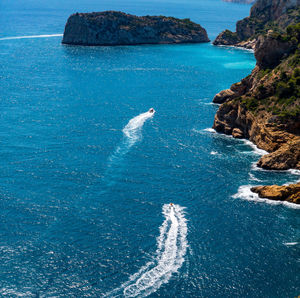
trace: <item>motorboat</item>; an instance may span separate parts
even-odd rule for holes
[[[155,113],[155,112],[154,108],[150,108],[148,112],[151,113]]]

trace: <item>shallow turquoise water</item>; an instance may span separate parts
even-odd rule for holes
[[[0,40],[1,89],[0,168],[0,257],[0,292],[2,296],[57,297],[141,296],[145,295],[170,297],[291,297],[299,294],[299,211],[288,206],[268,204],[249,196],[247,186],[265,183],[283,183],[300,179],[296,174],[260,171],[252,165],[261,155],[247,143],[210,132],[217,106],[210,103],[215,93],[247,75],[255,64],[252,53],[229,48],[217,48],[209,44],[189,45],[165,45],[89,48],[60,45],[61,37]],[[180,2],[152,3],[115,2],[101,4],[101,9],[121,9],[140,14],[146,12],[202,19],[212,38],[225,26],[221,19],[233,27],[234,20],[246,15],[249,7],[213,1],[190,1],[183,8]],[[0,14],[1,36],[17,36],[60,33],[66,17],[72,10],[65,2],[58,10],[30,0],[25,8],[20,4],[3,1]],[[97,5],[92,0],[84,4],[78,1],[74,5],[76,9],[97,10]],[[146,113],[153,106],[156,111],[154,116]],[[168,205],[171,201],[176,205],[173,209]]]

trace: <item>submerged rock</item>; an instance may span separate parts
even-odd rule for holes
[[[269,185],[271,186],[261,186],[253,187],[252,186],[251,191],[258,194],[260,198],[266,198],[271,200],[284,201],[290,202],[293,203],[300,204],[300,183],[296,183],[298,184],[291,184],[287,186]]]
[[[82,13],[77,13],[70,16],[65,27],[62,43],[66,44],[94,46],[105,45],[126,45],[149,44],[194,43],[210,42],[206,30],[198,24],[193,22],[188,19],[179,19],[171,17],[159,16],[146,16],[140,17],[121,12],[111,11],[104,12]]]

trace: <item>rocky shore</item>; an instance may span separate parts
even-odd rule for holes
[[[195,43],[210,42],[206,30],[198,24],[193,22],[188,19],[179,19],[171,17],[159,16],[146,16],[140,17],[116,11],[106,11],[104,12],[82,13],[76,13],[70,16],[66,24],[62,43],[65,44],[90,46],[119,45],[157,44],[190,43]]]
[[[254,49],[257,40],[260,35],[266,33],[270,30],[274,30],[281,33],[285,31],[286,27],[289,25],[298,23],[300,20],[300,0],[257,0],[252,7],[250,12],[250,16],[238,21],[236,25],[236,33],[229,30],[222,31],[213,42],[214,45],[232,45],[249,49]]]
[[[267,186],[261,186],[253,187],[252,186],[251,191],[258,194],[260,198],[266,198],[271,200],[282,201],[286,201],[291,203],[300,204],[300,183],[296,183],[298,184],[293,184],[286,186],[279,186],[275,185]]]
[[[213,102],[221,105],[216,114],[213,127],[217,132],[231,135],[236,138],[247,138],[260,148],[265,150],[269,153],[261,157],[257,165],[262,168],[270,170],[277,170],[300,169],[300,52],[299,48],[300,40],[300,23],[287,27],[284,33],[276,32],[271,30],[256,37],[255,44],[255,55],[257,62],[256,66],[250,75],[239,82],[232,85],[229,89],[221,91],[214,97]],[[261,197],[288,201],[299,204],[299,187],[285,186],[267,186],[251,189]],[[280,0],[272,0],[271,6],[284,5],[293,1],[288,1],[284,3]],[[297,194],[289,194],[293,189],[297,189]],[[280,194],[278,190],[283,191],[284,195]],[[262,4],[260,0],[256,3]]]

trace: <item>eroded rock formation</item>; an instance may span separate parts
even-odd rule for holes
[[[258,194],[260,198],[266,198],[272,200],[283,201],[292,202],[290,203],[300,204],[300,183],[296,183],[298,184],[291,184],[287,186],[280,186],[276,185],[262,186],[253,187],[252,186],[251,191]]]
[[[236,32],[231,32],[230,30],[226,30],[219,34],[213,43],[215,45],[232,45],[240,47],[244,47],[250,49],[254,49],[257,39],[260,34],[265,33],[270,30],[273,30],[283,32],[288,25],[298,23],[300,20],[300,0],[257,0],[251,9],[250,16],[237,22],[236,27]]]
[[[265,150],[269,153],[261,157],[257,165],[267,170],[277,170],[300,169],[300,52],[299,48],[300,42],[300,23],[289,26],[284,34],[272,31],[264,35],[260,35],[256,44],[255,54],[257,65],[250,75],[238,83],[232,85],[230,89],[222,91],[215,96],[214,103],[222,103],[215,117],[213,128],[218,132],[231,135],[236,138],[247,138],[260,148]],[[252,189],[262,197],[283,200],[299,203],[299,192],[287,195],[293,187],[266,186]],[[283,192],[282,196],[277,193],[273,197],[272,192],[279,192],[279,190]]]

